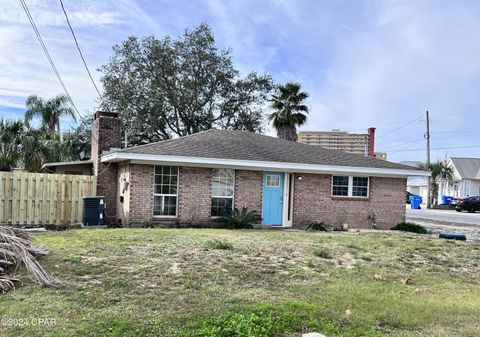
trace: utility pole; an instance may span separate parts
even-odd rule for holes
[[[430,128],[429,111],[426,111],[426,133],[424,137],[425,137],[427,146],[427,169],[430,165],[431,160],[430,155]],[[432,178],[428,177],[427,188],[427,208],[431,208],[431,179]]]

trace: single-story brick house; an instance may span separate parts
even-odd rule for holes
[[[212,130],[174,139],[144,145],[121,149],[122,137],[120,121],[115,113],[96,112],[92,129],[92,149],[93,171],[97,178],[97,194],[105,196],[107,218],[126,226],[136,223],[156,221],[174,223],[208,223],[232,209],[246,207],[262,214],[262,224],[285,228],[300,227],[311,221],[322,221],[333,225],[345,223],[357,228],[371,228],[375,222],[377,228],[387,228],[405,220],[405,203],[406,181],[408,176],[429,176],[429,172],[391,162],[289,141],[244,131]]]

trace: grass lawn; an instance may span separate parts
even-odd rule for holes
[[[318,331],[330,336],[480,336],[480,244],[442,240],[425,236],[397,233],[321,233],[297,231],[186,229],[111,229],[105,230],[77,230],[39,233],[35,235],[39,244],[47,246],[52,252],[41,260],[44,268],[63,282],[61,288],[46,288],[30,283],[19,286],[16,290],[0,296],[0,336],[228,336],[251,337],[298,336],[301,331]],[[55,326],[34,326],[35,318],[55,318]],[[24,326],[9,326],[8,319],[26,319]]]

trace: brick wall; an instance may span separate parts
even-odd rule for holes
[[[369,213],[375,213],[378,228],[386,229],[405,220],[405,203],[406,179],[374,177],[370,177],[370,195],[368,199],[348,199],[331,197],[331,175],[302,174],[302,180],[295,179],[294,196],[294,227],[302,227],[307,221],[321,221],[335,225],[347,223],[353,228],[372,228],[372,223],[368,218]]]
[[[404,193],[407,179],[370,177],[370,196],[368,200],[332,198],[330,194],[331,188],[331,175],[302,174],[302,180],[295,179],[295,184],[293,200],[294,205],[293,216],[293,227],[302,227],[306,221],[322,221],[332,224],[348,223],[352,228],[371,228],[371,222],[368,218],[369,213],[375,213],[377,217],[376,223],[379,228],[387,228],[405,219],[405,212]],[[146,221],[152,221],[190,223],[210,223],[212,170],[208,168],[180,167],[179,174],[178,218],[153,218],[153,207],[154,165],[125,164],[119,166],[117,178],[119,187],[117,195],[124,195],[124,203],[117,203],[119,217],[124,225]],[[261,212],[262,206],[263,172],[236,170],[235,185],[235,207],[240,208],[244,207]],[[121,193],[122,178],[127,178],[130,184],[127,192]]]
[[[154,189],[154,165],[148,165],[130,164],[120,166],[118,175],[119,187],[124,176],[129,178],[129,187],[127,193],[121,194],[119,188],[119,196],[124,195],[124,203],[119,205],[119,218],[125,226],[137,224],[146,221],[164,222],[173,223],[177,222],[192,223],[205,223],[210,222],[211,200],[211,180],[212,170],[204,168],[179,167],[179,188],[177,217],[159,218],[153,217]]]
[[[242,207],[246,207],[250,210],[254,210],[260,213],[262,212],[262,202],[263,180],[263,172],[256,171],[236,170],[235,181],[235,196],[234,203],[236,208],[241,209]]]
[[[121,147],[121,122],[117,115],[112,113],[96,112],[92,126],[92,136],[91,155],[93,162],[93,173],[97,178],[97,195],[105,197],[106,212],[107,218],[107,224],[113,224],[117,216],[116,212],[117,206],[117,183],[118,179],[117,164],[111,163],[102,163],[100,159],[103,151]]]
[[[207,223],[211,221],[211,216],[212,174],[212,168],[180,167],[178,214],[180,222],[191,223]]]
[[[129,223],[136,222],[150,221],[153,216],[153,208],[154,176],[154,166],[150,165],[130,164],[130,183],[129,188],[130,196],[129,219]]]

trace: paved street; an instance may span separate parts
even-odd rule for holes
[[[476,241],[480,240],[480,213],[466,213],[464,212],[460,213],[453,210],[428,210],[430,209],[413,210],[408,207],[406,213],[407,221],[411,221],[426,227],[433,233],[437,234],[441,232],[458,233],[466,234],[468,240],[472,240]]]
[[[436,210],[428,209],[414,210],[410,209],[410,205],[408,205],[406,215],[407,219],[412,221],[417,220],[423,220],[429,222],[440,223],[446,225],[472,225],[480,227],[480,212],[474,213],[470,213],[464,212],[460,213],[453,210]]]

